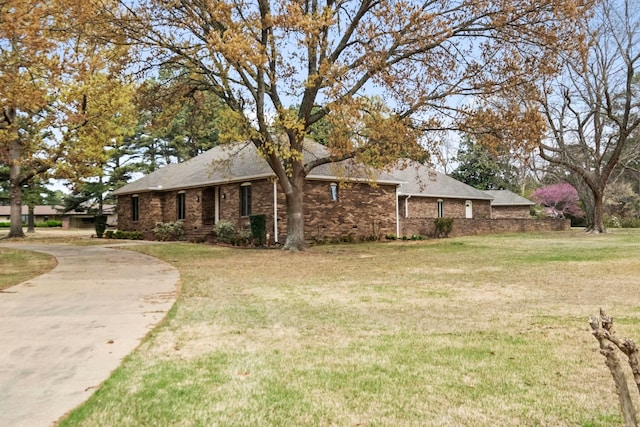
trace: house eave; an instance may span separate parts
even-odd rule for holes
[[[139,193],[156,192],[166,192],[178,190],[183,190],[215,185],[230,184],[241,182],[253,181],[262,179],[275,178],[275,174],[270,173],[231,178],[223,180],[218,180],[204,181],[182,186],[174,186],[166,187],[164,186],[150,187],[139,189],[123,191],[117,190],[112,193],[115,196],[121,196]],[[370,180],[363,178],[349,178],[334,176],[310,175],[305,178],[310,181],[342,181],[360,183],[367,183],[385,185],[399,185],[404,183],[404,181],[386,180]]]
[[[190,189],[211,186],[241,182],[252,181],[263,179],[272,178],[276,176],[272,173],[265,173],[267,174],[262,174],[247,176],[230,178],[221,180],[209,180],[187,185],[180,185],[149,187],[141,189],[129,190],[123,191],[117,190],[111,193],[116,196],[127,195],[139,193],[154,192],[165,192]]]
[[[531,206],[535,206],[535,203],[492,203],[492,206],[501,207],[514,207],[525,206],[529,207]]]
[[[310,175],[305,178],[311,181],[341,181],[357,183],[381,184],[384,185],[400,185],[404,183],[404,181],[388,180],[385,179],[381,180],[361,178],[345,177],[334,176],[326,175]]]
[[[487,197],[480,197],[459,195],[443,194],[436,194],[414,193],[406,193],[398,192],[399,197],[418,197],[441,198],[451,199],[472,200],[485,200],[490,201],[494,199]]]

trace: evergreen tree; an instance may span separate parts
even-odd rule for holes
[[[492,151],[488,148],[474,141],[467,136],[462,141],[456,157],[454,160],[458,162],[458,166],[451,174],[452,177],[475,188],[482,190],[496,190],[507,189],[518,192],[518,177],[516,168],[508,162],[507,155],[500,156]]]

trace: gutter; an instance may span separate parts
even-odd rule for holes
[[[278,215],[277,193],[277,183],[275,180],[273,183],[273,204],[274,208],[273,212],[274,224],[274,242],[278,244],[278,218],[277,213]]]
[[[399,189],[400,185],[396,185],[396,204],[395,208],[396,212],[396,236],[397,238],[400,234],[400,228],[399,207]]]

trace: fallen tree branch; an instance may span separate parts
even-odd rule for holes
[[[612,328],[613,324],[613,319],[609,317],[601,308],[600,313],[600,317],[594,316],[590,316],[589,323],[593,334],[600,344],[600,352],[605,358],[605,363],[611,372],[619,399],[620,407],[626,427],[638,427],[636,411],[631,398],[625,374],[620,364],[620,360],[617,355],[616,348],[620,349],[627,356],[634,375],[639,392],[640,392],[640,373],[638,370],[638,351],[634,342],[630,340],[618,338]]]

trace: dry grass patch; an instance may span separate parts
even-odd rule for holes
[[[25,237],[21,238],[14,238],[6,241],[13,243],[22,243],[27,244],[40,243],[86,245],[91,245],[111,243],[114,242],[106,239],[99,239],[95,238],[95,231],[92,229],[73,229],[51,228],[36,228],[34,233],[29,233],[25,230]],[[0,239],[8,237],[8,229],[0,229]]]
[[[29,279],[36,277],[49,271],[55,267],[57,263],[54,257],[46,254],[19,250],[0,247],[0,282],[0,290],[6,289]]]
[[[640,338],[638,282],[640,275],[640,233],[628,231],[599,236],[584,235],[580,232],[462,238],[428,242],[323,246],[296,255],[275,250],[237,250],[199,245],[175,244],[136,248],[174,264],[182,274],[182,294],[170,317],[87,403],[70,416],[62,425],[105,426],[109,425],[352,426],[453,426],[611,426],[621,424],[612,382],[588,328],[588,316],[602,306],[615,316],[620,333]]]

